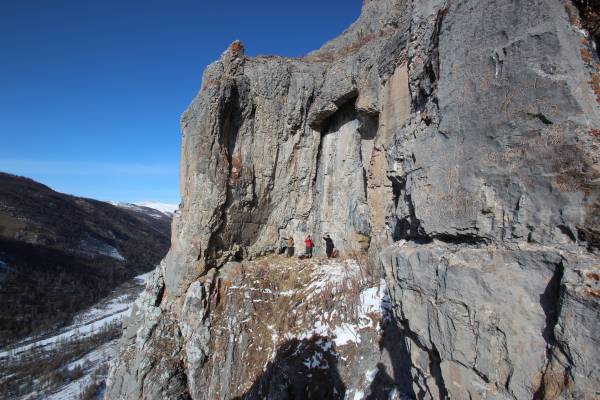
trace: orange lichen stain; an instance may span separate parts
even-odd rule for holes
[[[590,63],[592,60],[592,55],[588,48],[586,47],[580,49],[580,52],[582,60],[586,63]]]
[[[596,138],[600,138],[600,129],[594,128],[593,128],[588,131],[590,135]]]
[[[600,72],[596,71],[591,75],[591,79],[588,82],[590,85],[596,96],[596,99],[599,104],[600,102]]]
[[[244,52],[244,48],[243,44],[239,41],[234,41],[230,46],[231,53],[234,55],[239,55],[243,53]]]
[[[233,179],[239,179],[243,171],[241,159],[238,157],[233,157],[231,160],[231,178]]]
[[[231,163],[232,167],[240,169],[242,165],[242,162],[239,156],[234,156],[236,157],[232,157]]]
[[[600,290],[596,289],[586,289],[585,292],[588,295],[595,298],[600,299]]]
[[[589,272],[586,274],[587,278],[592,279],[598,281],[600,281],[600,274],[598,273],[593,272]]]
[[[573,384],[567,373],[558,366],[551,366],[546,371],[536,374],[533,379],[531,390],[537,394],[536,398],[547,400],[558,400],[563,394],[572,392]]]
[[[574,13],[572,9],[570,4],[564,4],[565,9],[567,13],[569,20],[570,24],[580,29],[582,28],[582,24],[580,19],[576,12]]]

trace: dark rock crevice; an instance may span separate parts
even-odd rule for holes
[[[554,329],[557,323],[560,312],[560,294],[561,290],[560,286],[563,274],[564,267],[562,263],[557,265],[555,270],[542,295],[540,295],[540,303],[545,315],[546,323],[542,333],[545,341],[551,346],[556,344],[556,339]]]
[[[437,349],[432,342],[431,348],[422,343],[418,335],[410,329],[410,322],[407,320],[401,320],[398,325],[399,329],[399,334],[402,340],[406,343],[411,343],[416,346],[428,356],[429,364],[429,371],[421,371],[413,362],[410,356],[410,352],[406,346],[408,358],[404,359],[399,367],[399,370],[405,379],[411,373],[413,382],[416,386],[420,385],[418,376],[420,375],[421,380],[426,380],[424,374],[428,374],[433,378],[439,394],[439,399],[448,400],[449,396],[441,369],[441,358]],[[425,392],[431,397],[433,396],[428,387],[422,387],[420,393],[416,393],[415,397],[420,399],[425,398]],[[405,382],[404,378],[402,381]]]
[[[428,115],[427,111],[430,100],[437,113],[438,103],[435,95],[437,88],[437,83],[439,76],[439,38],[444,17],[447,12],[447,8],[443,8],[438,11],[432,34],[429,41],[430,45],[429,55],[423,67],[416,91],[413,98],[413,107],[415,112],[425,112],[424,115]],[[427,119],[428,118],[424,118],[428,126]]]
[[[400,329],[398,324],[393,316],[389,315],[387,319],[382,320],[381,325],[382,335],[379,341],[380,351],[386,350],[391,359],[392,370],[390,375],[383,364],[378,364],[378,371],[376,376],[369,388],[367,399],[376,400],[384,398],[389,398],[390,392],[393,388],[413,399],[417,398],[412,385],[413,379],[411,371],[410,352],[407,343],[407,339]]]
[[[395,208],[398,209],[400,200],[408,209],[408,215],[405,215],[400,218],[397,217],[392,232],[392,237],[394,241],[404,240],[408,240],[425,243],[431,241],[430,237],[426,235],[424,230],[421,225],[419,219],[416,217],[414,205],[412,201],[411,196],[406,189],[406,177],[390,176],[390,180],[392,184],[392,188],[394,200]]]
[[[542,113],[528,113],[528,115],[534,118],[536,118],[540,121],[545,125],[553,125],[553,123],[547,116]]]
[[[490,239],[473,234],[459,234],[461,233],[453,234],[440,233],[438,234],[431,234],[430,238],[449,244],[462,245],[473,246],[477,246],[486,245],[490,243]]]
[[[437,349],[434,344],[429,352],[430,363],[429,368],[432,375],[434,379],[439,392],[439,398],[443,400],[449,399],[449,396],[444,379],[441,368],[441,358]]]
[[[596,55],[600,56],[600,2],[597,0],[572,0],[579,12],[583,27],[591,34],[595,43],[595,47],[598,54]]]
[[[557,264],[553,274],[546,287],[545,291],[540,297],[540,302],[546,318],[546,323],[542,332],[542,335],[547,344],[546,355],[546,362],[542,371],[539,385],[536,390],[533,396],[533,400],[542,400],[557,393],[562,391],[569,386],[572,381],[571,371],[574,365],[571,354],[561,341],[557,340],[555,329],[558,323],[562,305],[562,297],[564,289],[560,286],[563,278],[565,268],[562,262]]]
[[[157,295],[156,295],[154,303],[154,307],[159,307],[162,302],[164,298],[165,292],[165,287],[164,282],[160,282],[162,283],[158,289]]]

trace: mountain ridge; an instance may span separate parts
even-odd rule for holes
[[[58,193],[47,186],[30,179],[0,172],[0,260],[4,267],[0,274],[0,299],[5,306],[0,314],[1,345],[66,323],[73,314],[107,294],[110,289],[130,278],[153,268],[164,255],[169,247],[171,218],[163,214],[158,218],[142,211],[123,210],[104,202]]]

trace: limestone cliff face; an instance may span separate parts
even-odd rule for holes
[[[371,272],[384,270],[399,345],[388,351],[389,367],[389,384],[409,398],[594,398],[600,394],[599,258],[600,222],[598,147],[600,140],[599,79],[594,45],[580,27],[577,10],[567,1],[455,0],[365,0],[360,18],[340,36],[304,58],[245,57],[242,43],[235,42],[204,73],[201,91],[182,117],[181,214],[175,218],[171,250],[139,303],[123,339],[121,355],[111,370],[107,399],[230,398],[251,381],[263,382],[260,395],[272,398],[298,398],[279,390],[288,378],[244,371],[251,359],[215,358],[215,351],[234,351],[232,346],[217,346],[216,328],[223,317],[235,318],[235,310],[222,288],[243,273],[231,268],[231,261],[242,261],[242,266],[273,252],[281,237],[293,236],[299,245],[304,235],[330,233],[343,256],[359,258],[366,253]],[[251,323],[238,329],[251,340],[256,327]],[[353,380],[363,372],[343,372],[340,379]],[[268,386],[263,376],[269,376],[282,384]],[[277,334],[293,334],[282,324]],[[230,312],[216,311],[215,301]],[[225,376],[216,372],[221,367],[229,370]]]

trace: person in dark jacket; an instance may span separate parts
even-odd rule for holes
[[[290,236],[287,240],[287,257],[292,257],[294,254],[294,241],[292,236]]]
[[[282,236],[280,240],[278,251],[278,255],[279,253],[280,255],[286,253],[287,249],[287,244],[288,238]]]
[[[323,239],[325,240],[326,253],[327,257],[328,258],[332,258],[334,249],[334,245],[332,240],[329,235],[330,234],[326,234]]]

